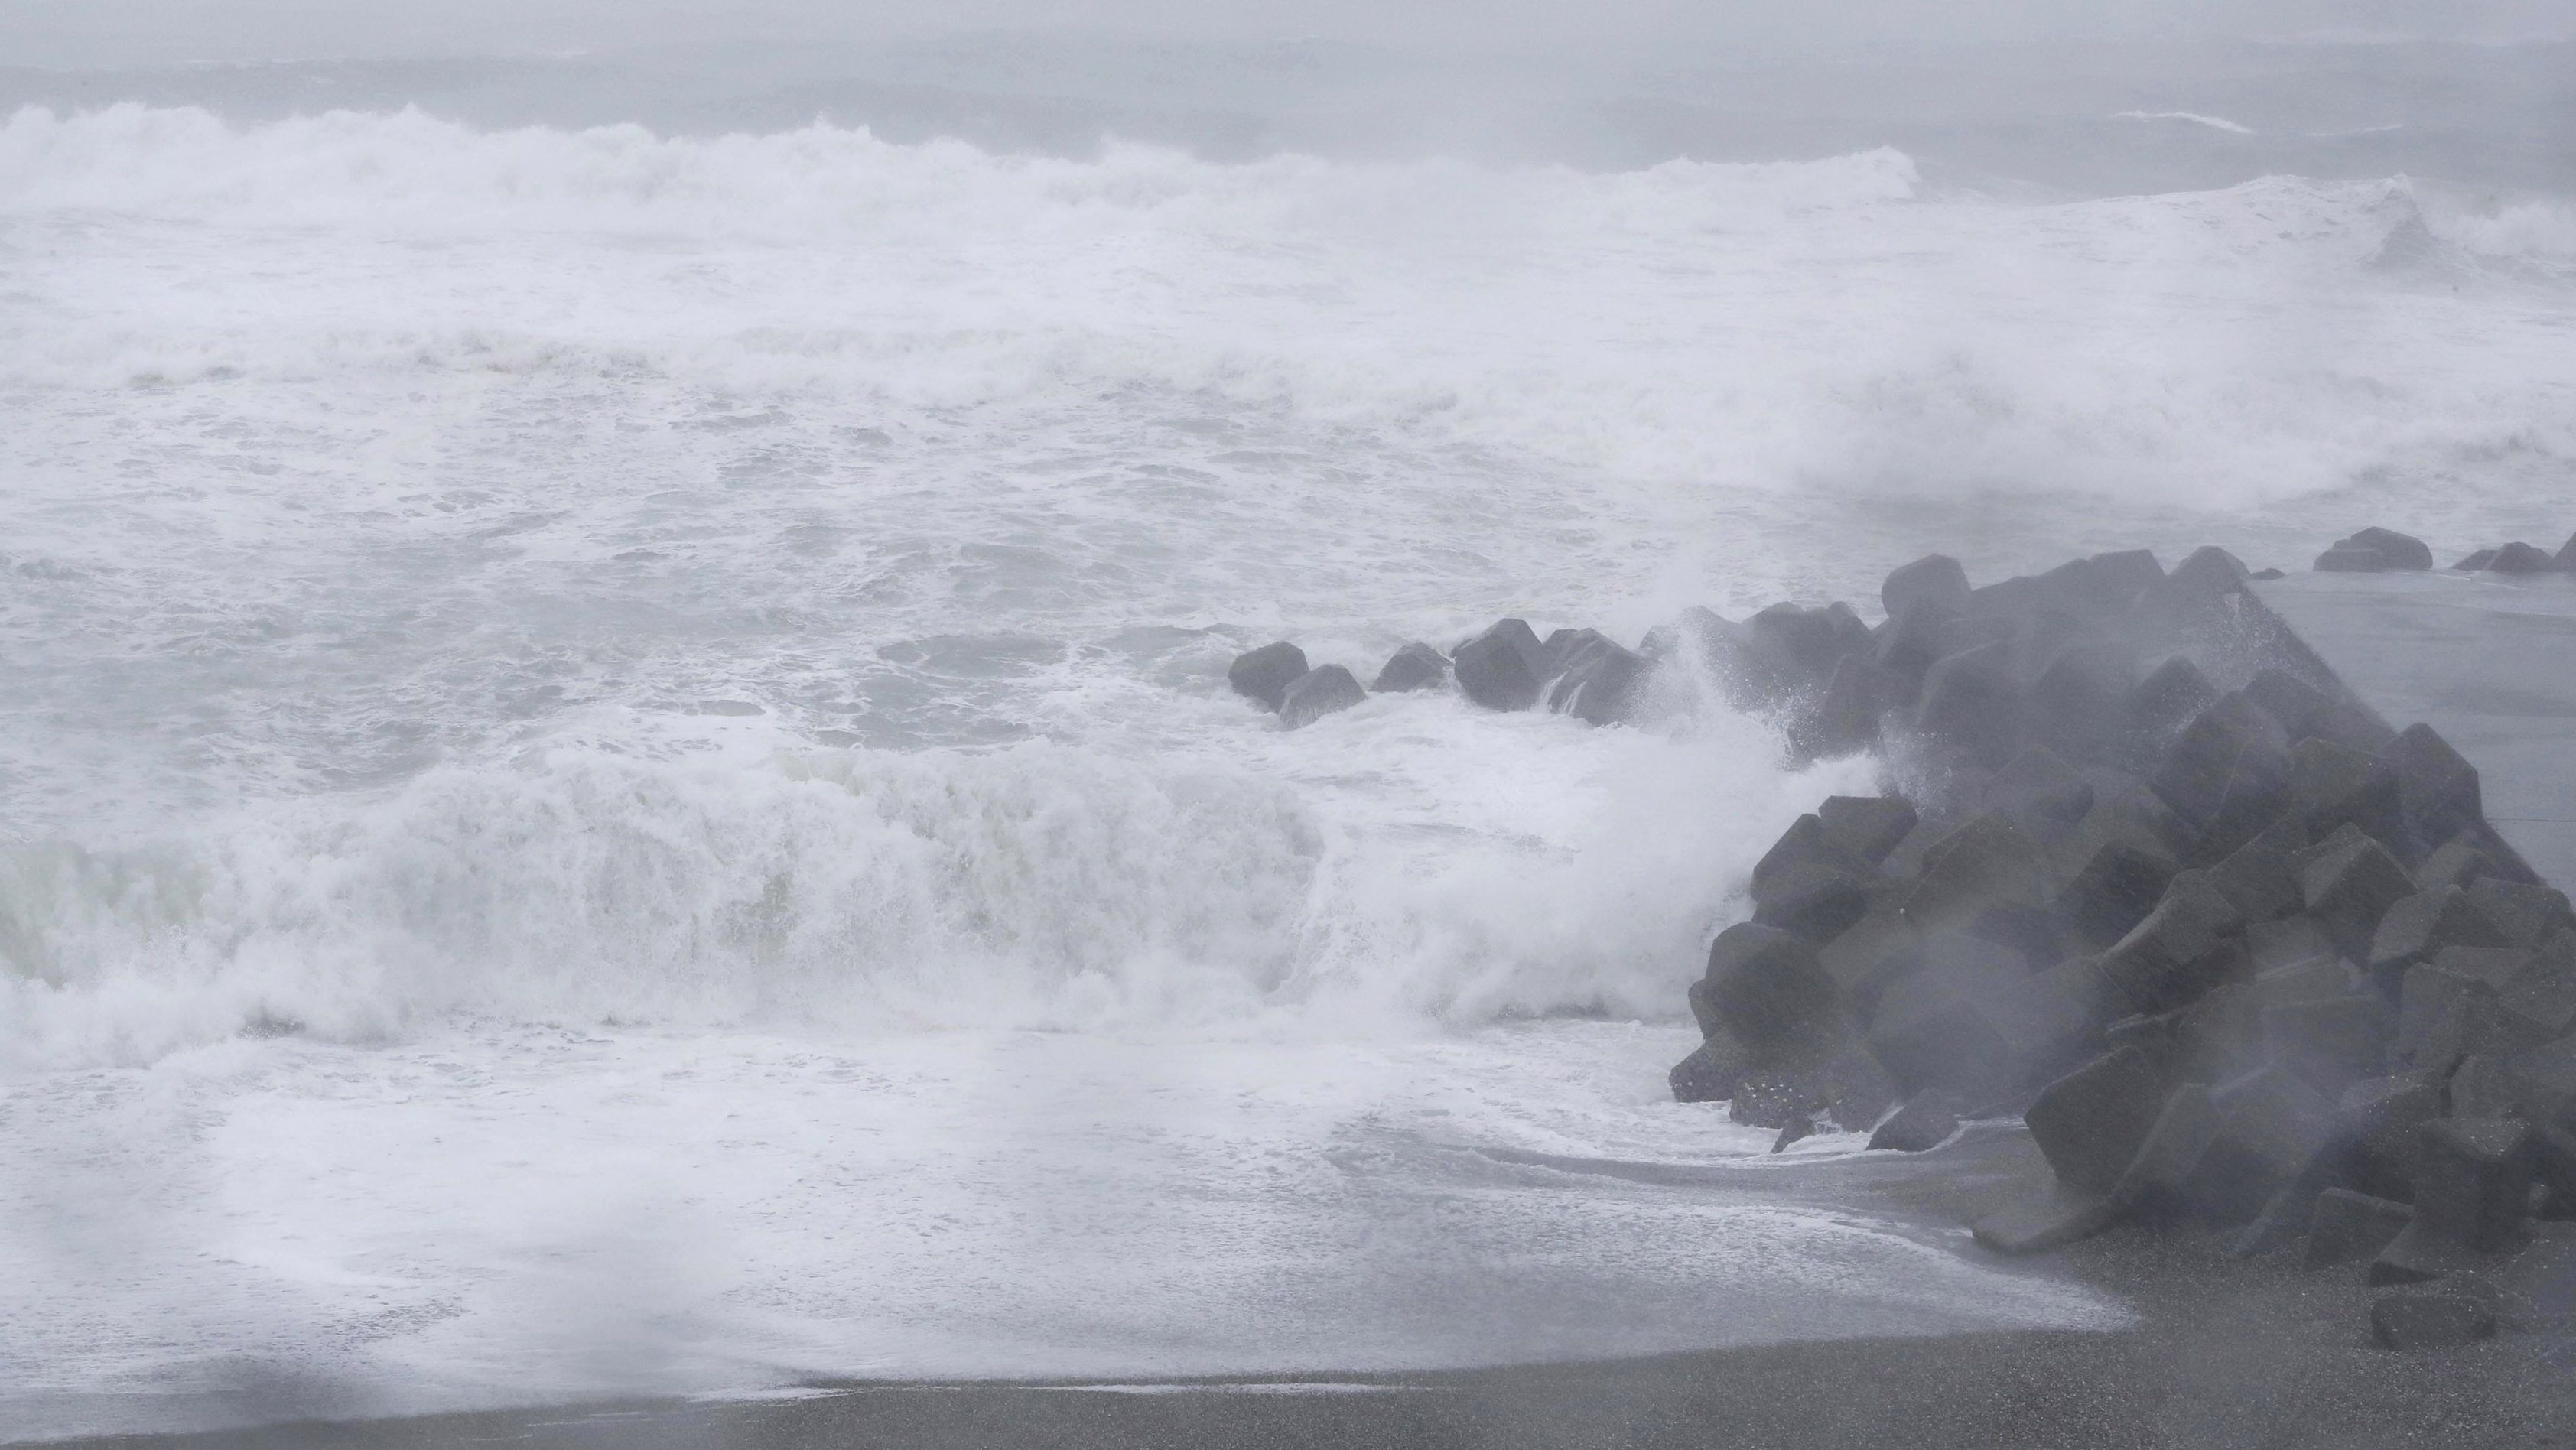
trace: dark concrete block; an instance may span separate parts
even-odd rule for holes
[[[1580,641],[1569,650],[1565,667],[1548,691],[1547,708],[1600,727],[1630,719],[1648,678],[1648,663],[1642,656],[1596,636],[1590,641]]]
[[[2167,581],[2183,590],[2206,595],[2221,595],[2242,590],[2251,573],[2243,562],[2227,550],[2214,546],[2204,546],[2188,556],[2171,571]]]
[[[2033,1138],[2059,1177],[2070,1185],[2107,1194],[2136,1155],[2161,1112],[2166,1091],[2148,1058],[2133,1048],[2121,1048],[2071,1072],[2043,1089],[2024,1116]]]
[[[2267,824],[2289,801],[2289,741],[2279,725],[2240,694],[2224,696],[2201,712],[2173,741],[2149,778],[2150,787],[2183,819],[2206,833],[2220,823],[2223,809],[2235,840],[2211,843],[2215,850],[2229,850]]]
[[[2375,980],[2390,988],[2399,986],[2409,969],[2433,959],[2442,949],[2452,946],[2498,948],[2510,945],[2501,931],[2456,887],[2421,890],[2392,904],[2375,929],[2365,965]]]
[[[2246,985],[2256,1013],[2277,1005],[2331,1001],[2373,991],[2369,979],[2336,956],[2329,955],[2287,966],[2257,971]]]
[[[2576,1124],[2542,1123],[2533,1128],[2533,1159],[2535,1175],[2545,1192],[2538,1216],[2545,1221],[2561,1224],[2576,1221]],[[2565,1231],[2572,1243],[2576,1243],[2576,1228]]]
[[[2429,890],[2445,886],[2465,887],[2493,872],[2493,863],[2469,841],[2455,837],[2439,846],[2415,868],[2414,874],[2421,888]]]
[[[1705,978],[1711,1010],[1726,1030],[1762,1063],[1812,1053],[1836,1040],[1841,1032],[1840,993],[1808,943],[1787,932],[1762,924],[1740,923],[1723,930],[1712,944]]]
[[[1798,1113],[1792,1115],[1787,1123],[1781,1127],[1769,1150],[1773,1154],[1780,1154],[1795,1143],[1813,1135],[1818,1130],[1819,1120],[1811,1114]]]
[[[2240,1223],[2252,1218],[2287,1184],[2317,1170],[2316,1157],[2333,1141],[2335,1106],[2298,1075],[2276,1065],[2217,1085],[2211,1096],[2223,1126],[2201,1159],[2188,1192],[2195,1209],[2218,1223]]]
[[[2416,1222],[2425,1232],[2452,1240],[2472,1250],[2495,1252],[2519,1246],[2534,1176],[2528,1124],[2513,1120],[2449,1118],[2423,1125],[2419,1135],[2415,1196]]]
[[[1368,693],[1346,668],[1336,663],[1311,670],[1288,687],[1281,700],[1279,713],[1289,728],[1300,728],[1326,716],[1365,702]]]
[[[2467,899],[2500,931],[2507,941],[2516,946],[2533,946],[2571,923],[2567,896],[2554,888],[2515,882],[2491,876],[2472,883],[2466,890]]]
[[[1892,692],[1883,685],[1875,665],[1866,656],[1854,655],[1839,661],[1822,692],[1812,703],[1796,711],[1788,723],[1788,733],[1794,753],[1801,761],[1839,758],[1868,750],[1879,744],[1882,718],[1881,699]]]
[[[2302,836],[2294,824],[2285,820],[2275,829],[2262,832],[2233,849],[2207,870],[2211,884],[2225,896],[2249,924],[2274,921],[2299,916],[2304,908],[2304,896],[2293,868],[2293,853],[2283,845]]]
[[[2115,840],[2100,847],[2059,893],[2057,905],[2079,938],[2095,948],[2108,947],[2136,927],[2156,905],[2180,868],[2171,858]]]
[[[2124,843],[2146,854],[2174,861],[2178,867],[2198,863],[2202,845],[2200,837],[2144,786],[2128,787],[2128,779],[2096,770],[2095,803],[2069,833],[2048,844],[2054,871],[2061,880],[2070,880],[2102,845]]]
[[[2345,997],[2280,1003],[2264,1008],[2261,1019],[2264,1041],[2274,1058],[2322,1090],[2338,1094],[2351,1083],[2378,1073],[2395,1026],[2389,1008],[2376,992]]]
[[[2009,647],[2000,643],[1967,650],[1936,662],[1927,673],[1916,709],[1915,729],[1942,750],[1970,764],[2000,768],[2017,749],[2021,732],[2022,690],[2011,675]]]
[[[1812,860],[1801,860],[1780,868],[1754,889],[1755,922],[1793,933],[1813,944],[1826,944],[1860,920],[1870,908],[1873,876],[1866,877],[1847,869]]]
[[[2489,868],[2484,875],[2534,885],[2545,884],[2514,847],[2504,839],[2482,818],[2462,828],[2453,839],[2467,843],[2487,859]]]
[[[2293,674],[2275,667],[2258,671],[2242,690],[2247,698],[2280,725],[2288,739],[2296,743],[2315,735],[2317,724],[2331,714],[2335,701],[2327,692]]]
[[[2377,1255],[2412,1222],[2413,1210],[2409,1205],[2349,1190],[2334,1188],[2324,1190],[2315,1202],[2303,1267],[2315,1269],[2368,1260]]]
[[[1256,700],[1276,712],[1288,687],[1308,672],[1309,667],[1303,651],[1292,643],[1281,641],[1238,655],[1229,667],[1229,684],[1237,692]]]
[[[2198,871],[2177,874],[2156,908],[2129,933],[2102,954],[2100,972],[2106,986],[2129,1011],[2161,1012],[2191,1001],[2221,981],[2244,974],[2247,962],[2241,940],[2233,939],[2244,924],[2232,906]]]
[[[1592,628],[1562,628],[1552,632],[1541,642],[1543,675],[1553,677],[1602,652],[1623,648],[1607,636]]]
[[[2217,1138],[2223,1124],[2204,1083],[2186,1082],[2170,1092],[2138,1151],[2111,1190],[2112,1199],[2126,1206],[2164,1212],[2188,1209],[2188,1188],[2199,1172],[2201,1159]]]
[[[1691,981],[1686,990],[1686,997],[1695,1022],[1705,1039],[1717,1035],[1723,1030],[1722,1019],[1717,1015],[1714,1004],[1708,994],[1708,983],[1702,978]]]
[[[2162,751],[2165,740],[2191,722],[2219,698],[2220,693],[2191,660],[2178,654],[2166,660],[2150,672],[2131,693],[2127,710],[2130,726],[2151,756]]]
[[[1965,611],[1972,589],[1963,567],[1956,559],[1936,554],[1918,559],[1891,572],[1882,584],[1881,601],[1887,617],[1893,618],[1911,607],[1924,607],[1954,615]]]
[[[2301,871],[2302,895],[2308,915],[2314,916],[2347,958],[2366,960],[2380,920],[2395,903],[2414,892],[2414,884],[2399,863],[2377,842],[2368,838],[2308,862]]]
[[[2043,908],[2048,903],[2049,882],[2045,855],[2027,833],[2005,817],[1989,813],[1974,816],[1949,832],[1927,850],[1921,875],[1905,898],[1904,915],[1919,930],[1927,932],[1969,925],[1999,904]]]
[[[2557,1126],[2571,1126],[2571,1110],[2576,1110],[2576,1035],[2518,1054],[2508,1066],[2516,1103],[2532,1122]]]
[[[2147,1054],[2168,1083],[2195,1082],[2206,1085],[2240,1074],[2259,1037],[2260,1020],[2250,1000],[2250,989],[2238,983],[2216,987],[2184,1006],[2153,1014],[2136,1014],[2111,1023],[2103,1030],[2106,1047],[2134,1046]]]
[[[1815,813],[1827,838],[1852,858],[1874,865],[1883,862],[1920,820],[1913,805],[1901,798],[1836,796],[1824,801]]]
[[[1872,864],[1847,850],[1841,840],[1827,829],[1819,812],[1799,816],[1751,870],[1750,881],[1758,900],[1761,890],[1790,866],[1818,865],[1856,874],[1866,873]]]
[[[2334,1130],[2338,1140],[2350,1145],[2356,1179],[2381,1196],[2412,1201],[2420,1128],[2444,1115],[2446,1085],[2435,1073],[2418,1071],[2363,1080],[2346,1087],[2337,1105]]]
[[[2398,1030],[2392,1047],[2400,1059],[2447,1072],[2458,1059],[2482,1045],[2492,1033],[2500,990],[2527,964],[2527,955],[2510,949],[2453,947],[2443,949],[2434,960],[2409,968],[2400,980]]]
[[[2102,553],[2092,557],[2096,585],[2122,601],[2130,600],[2144,590],[2164,582],[2167,574],[2151,550],[2137,549]]]
[[[1874,1014],[1868,1040],[1870,1050],[1904,1092],[1945,1089],[1958,1101],[1972,1104],[1997,1100],[2059,1065],[2085,1028],[2080,1014],[2061,999],[2035,987],[2023,965],[1973,937],[1944,932],[1928,943],[1922,967],[1888,985]]]
[[[1811,1065],[1755,1066],[1744,1071],[1729,1102],[1729,1119],[1739,1125],[1779,1129],[1803,1119],[1811,1121],[1830,1106],[1821,1079]]]
[[[2079,643],[2060,651],[2036,676],[2025,697],[2025,738],[2048,747],[2069,761],[2096,759],[2121,747],[2128,730],[2130,701],[2138,686],[2134,651],[2124,644]]]
[[[2507,1055],[2508,1050],[2491,1039],[2460,1059],[2451,1070],[2445,1087],[2450,1117],[2460,1119],[2508,1118],[2514,1111],[2515,1099]]]
[[[2419,842],[2434,843],[2452,840],[2465,828],[2482,822],[2482,794],[2478,772],[2430,727],[2419,723],[2406,728],[2379,753],[2397,774],[2401,809]]]
[[[1891,708],[1911,707],[1918,699],[1923,678],[1933,663],[1956,650],[1948,628],[1957,616],[1936,612],[1926,607],[1913,607],[1892,616],[1873,633],[1870,661],[1876,670],[1882,694],[1881,704]]]
[[[2406,841],[2395,768],[2365,752],[2327,740],[2312,738],[2302,740],[2291,749],[2289,760],[2289,802],[2311,839],[2322,839],[2347,822],[2384,843]]]
[[[2528,1048],[2559,1040],[2576,1030],[2576,930],[2561,930],[2536,949],[2500,990],[2498,1005],[2509,1033]]]
[[[1524,621],[1506,618],[1458,648],[1452,656],[1452,667],[1462,692],[1475,704],[1499,711],[1516,711],[1530,708],[1539,698],[1546,664],[1543,646]]]
[[[1844,658],[1872,650],[1870,631],[1846,605],[1838,603],[1814,609],[1781,603],[1758,612],[1743,625],[1735,668],[1743,683],[1757,698],[1777,702],[1793,695],[1821,690]]]
[[[1723,1034],[1710,1037],[1669,1071],[1668,1081],[1676,1101],[1687,1103],[1725,1101],[1731,1099],[1746,1068],[1747,1056],[1741,1047]]]
[[[2024,1256],[2051,1251],[2100,1233],[2119,1222],[2123,1212],[2107,1196],[2071,1189],[2061,1183],[2051,1190],[1980,1217],[1972,1226],[1972,1237],[1980,1247],[2005,1256]]]
[[[2498,1315],[2501,1326],[2526,1331],[2563,1332],[2576,1324],[2576,1226],[2561,1223],[2549,1225],[2530,1245],[2492,1275],[2498,1292]]]
[[[2092,808],[2094,792],[2091,783],[2047,747],[2035,745],[2021,750],[1985,786],[1980,807],[2020,819],[2061,826],[2074,824]]]
[[[1819,962],[1835,981],[1855,1019],[1865,1023],[1873,1019],[1882,993],[1892,981],[1916,968],[1923,956],[1922,935],[1905,919],[1899,905],[1883,898],[1858,922],[1817,950]]]
[[[1929,1151],[1948,1141],[1959,1130],[1960,1121],[1944,1096],[1936,1092],[1918,1095],[1876,1127],[1866,1145],[1867,1149],[1915,1153]]]
[[[2247,943],[2251,965],[2258,978],[2272,972],[2316,964],[2337,962],[2339,954],[2330,939],[2313,919],[2301,915],[2276,920],[2254,922],[2247,927]]]
[[[1819,1073],[1832,1120],[1846,1131],[1856,1131],[1878,1123],[1897,1102],[1900,1091],[1885,1069],[1863,1044],[1846,1043],[1827,1060]]]
[[[2373,1286],[2425,1284],[2456,1274],[2477,1274],[2493,1271],[2502,1261],[2500,1256],[2469,1248],[2454,1238],[2428,1229],[2418,1215],[2372,1260],[2365,1274],[2365,1282]]]
[[[1417,642],[1404,645],[1393,654],[1381,669],[1371,686],[1372,691],[1381,693],[1406,692],[1439,687],[1447,681],[1449,670],[1449,660],[1427,644]]]
[[[2318,1199],[2328,1188],[2350,1188],[2343,1180],[2343,1166],[2338,1155],[2329,1152],[2316,1155],[2304,1170],[2284,1181],[2248,1222],[2223,1242],[2223,1251],[2234,1258],[2248,1258],[2304,1240],[2312,1224]]]

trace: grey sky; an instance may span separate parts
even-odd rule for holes
[[[2576,0],[1826,0],[1399,0],[1217,0],[641,0],[0,0],[0,61],[53,65],[584,49],[755,36],[862,41],[891,31],[933,29],[1109,28],[1193,38],[1324,37],[1405,45],[1581,46],[1615,51],[1674,43],[1798,48],[1848,42],[2308,34],[2407,35],[2486,40],[2576,34]]]

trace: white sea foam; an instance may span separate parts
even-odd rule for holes
[[[1710,708],[1675,729],[1604,729],[1413,694],[1285,732],[1224,688],[1233,652],[1280,635],[1363,672],[1408,638],[1450,644],[1502,612],[1633,635],[1685,604],[1870,596],[1888,565],[1939,546],[1986,576],[2101,547],[2222,542],[2285,562],[2369,518],[2436,537],[2523,535],[2576,456],[2565,213],[2558,202],[2466,203],[2430,183],[2269,179],[2223,191],[2040,204],[1932,189],[1903,154],[1601,173],[1446,162],[1207,161],[1150,147],[1038,160],[831,128],[688,141],[632,129],[481,131],[406,112],[237,125],[197,112],[120,107],[0,125],[0,481],[11,506],[0,577],[0,1161],[39,1166],[0,1185],[0,1408],[10,1422],[79,1430],[660,1389],[732,1390],[823,1374],[1251,1372],[1672,1348],[1743,1338],[2105,1321],[2089,1299],[1970,1269],[1910,1226],[1743,1196],[1692,1175],[1766,1145],[1661,1084],[1690,1039],[1680,993],[1761,847],[1820,794],[1868,784],[1866,760],[1792,775],[1768,729]]]
[[[2256,134],[2252,128],[2222,117],[2187,111],[2157,111],[2131,110],[2118,113],[2118,119],[2150,121],[2179,121],[2230,134],[2250,136]]]

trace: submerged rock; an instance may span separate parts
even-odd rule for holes
[[[1499,711],[1516,711],[1530,708],[1538,701],[1545,677],[1546,655],[1544,647],[1525,621],[1507,617],[1455,650],[1451,662],[1461,690],[1476,704]]]
[[[1282,697],[1278,711],[1289,728],[1300,728],[1326,715],[1350,708],[1365,701],[1368,693],[1346,668],[1336,663],[1311,670],[1289,686]]]
[[[1416,642],[1403,645],[1383,666],[1370,687],[1374,692],[1385,693],[1404,692],[1436,687],[1448,680],[1449,660],[1427,644]]]
[[[1239,655],[1232,663],[1228,673],[1229,683],[1235,691],[1258,701],[1270,710],[1277,711],[1288,687],[1308,672],[1309,666],[1303,651],[1292,643],[1281,641]]]
[[[1946,1142],[1959,1131],[1960,1121],[1942,1094],[1926,1093],[1918,1095],[1876,1127],[1866,1145],[1866,1149],[1915,1153],[1928,1151]]]

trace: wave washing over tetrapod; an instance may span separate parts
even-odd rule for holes
[[[2269,179],[2222,191],[2037,204],[1933,189],[1903,154],[1617,172],[1280,158],[1224,166],[1145,147],[1057,161],[831,128],[687,141],[634,129],[484,131],[404,112],[241,125],[201,112],[124,106],[0,125],[0,382],[13,527],[0,549],[0,1062],[7,1073],[0,1263],[21,1311],[0,1332],[0,1418],[41,1434],[776,1384],[829,1375],[1118,1374],[1435,1364],[1658,1350],[1780,1337],[2117,1321],[2114,1305],[1963,1259],[1944,1227],[1814,1206],[1735,1178],[1773,1137],[1669,1096],[1662,1069],[1698,1040],[1681,996],[1769,843],[1821,795],[1867,792],[1871,760],[1793,765],[1779,730],[1694,677],[1669,721],[1603,730],[1437,694],[1379,698],[1290,732],[1228,691],[1229,660],[1282,635],[1329,660],[1462,640],[1503,612],[1637,637],[1684,606],[1869,596],[1889,561],[1940,546],[1997,577],[2082,549],[2222,541],[2256,559],[2364,510],[2425,533],[2502,538],[2575,450],[2569,213],[2545,199],[2482,211],[2423,183]]]

